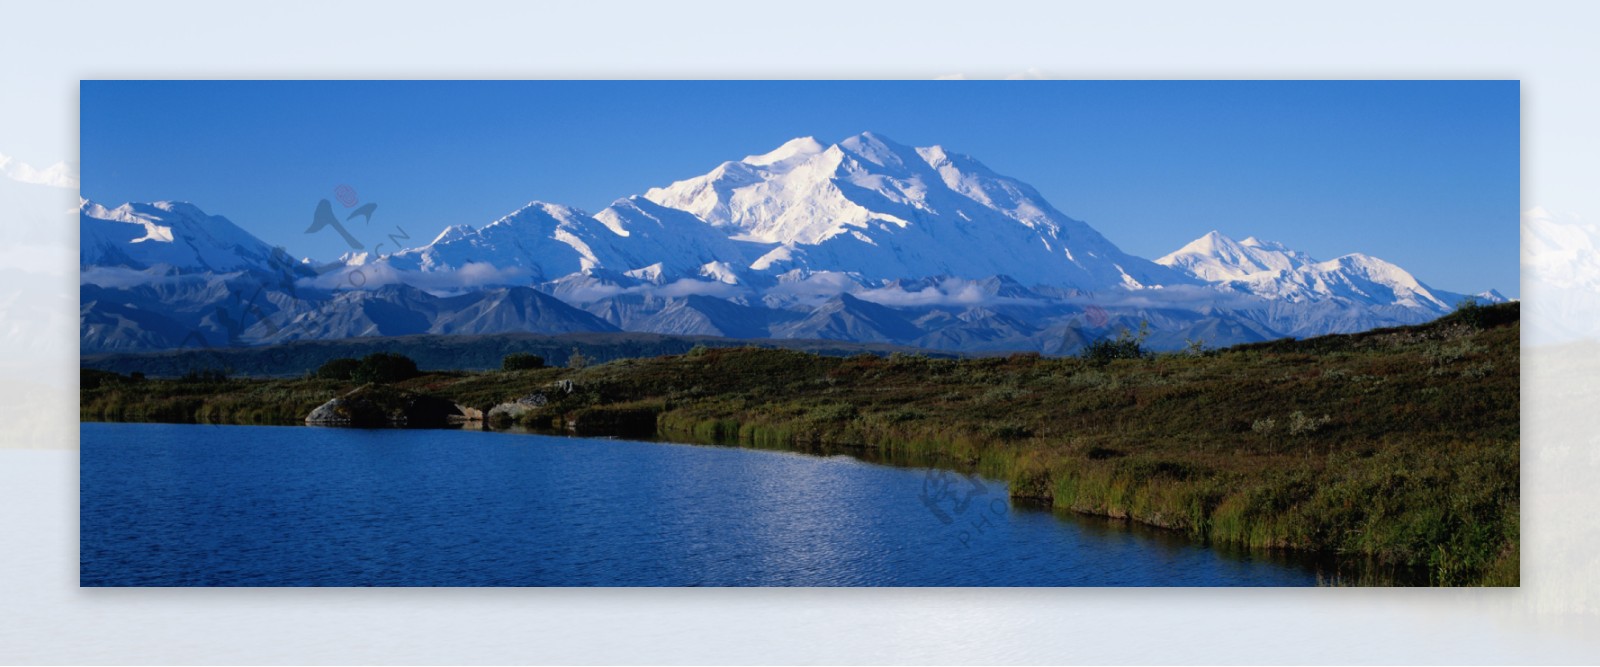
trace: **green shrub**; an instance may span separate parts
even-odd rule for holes
[[[1315,418],[1306,416],[1302,411],[1295,411],[1289,416],[1288,427],[1290,435],[1298,435],[1314,433],[1324,426],[1331,422],[1331,417],[1327,415]]]
[[[818,422],[828,422],[847,421],[856,417],[858,411],[850,404],[824,404],[810,410],[808,415],[811,420]]]
[[[1457,305],[1455,314],[1461,322],[1478,329],[1485,328],[1487,318],[1484,306],[1474,296],[1467,296]]]
[[[361,362],[352,358],[337,358],[324,363],[314,373],[315,378],[344,381],[351,379],[359,367]]]
[[[505,356],[502,361],[502,370],[507,371],[526,370],[539,369],[544,368],[546,364],[544,358],[530,353],[513,353]]]
[[[85,391],[97,389],[103,386],[115,385],[124,383],[127,379],[119,374],[111,372],[85,368],[80,368],[80,390]]]
[[[900,407],[883,414],[883,418],[890,423],[895,423],[914,422],[920,420],[925,419],[929,416],[926,412],[910,407]]]
[[[1084,348],[1081,356],[1097,365],[1104,365],[1115,359],[1138,359],[1148,357],[1148,352],[1142,347],[1149,334],[1148,322],[1141,322],[1139,331],[1136,335],[1125,328],[1114,338],[1099,338]]]
[[[205,368],[201,369],[192,369],[188,371],[180,377],[180,381],[186,383],[216,383],[226,381],[228,373],[226,369]]]
[[[404,355],[380,352],[363,357],[351,375],[351,380],[362,383],[392,383],[414,378],[420,374],[414,361]]]
[[[982,400],[993,403],[1000,403],[1012,401],[1022,397],[1027,392],[1014,385],[999,385],[986,390],[981,397]]]
[[[1027,438],[1033,435],[1032,430],[1020,422],[1016,421],[1007,421],[1003,422],[990,422],[983,425],[982,430],[985,435],[998,441],[1013,441]]]

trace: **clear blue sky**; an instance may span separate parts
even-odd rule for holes
[[[828,143],[869,129],[918,147],[937,143],[1035,186],[1062,212],[1091,224],[1127,252],[1154,259],[1213,229],[1239,239],[1252,235],[1285,243],[1324,260],[1356,250],[1394,261],[1436,288],[1470,293],[1494,286],[1511,297],[1519,295],[1520,101],[1518,82],[1068,82],[1064,81],[766,82],[593,81],[589,82],[84,82],[81,87],[82,194],[100,203],[185,199],[301,256],[331,259],[346,249],[332,232],[305,235],[317,202],[345,183],[378,208],[370,224],[354,223],[350,230],[370,246],[400,227],[420,246],[450,223],[485,224],[535,198],[596,211],[615,199],[708,171],[723,161],[765,152],[793,137],[811,135]]]

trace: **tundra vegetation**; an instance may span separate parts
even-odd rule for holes
[[[886,461],[973,471],[1008,482],[1012,498],[1181,531],[1207,543],[1322,553],[1350,566],[1347,584],[1416,579],[1438,585],[1516,585],[1519,580],[1519,304],[1467,305],[1452,315],[1418,326],[1162,354],[1141,350],[1135,333],[1117,338],[1078,357],[1046,358],[1033,353],[964,360],[908,355],[830,357],[777,349],[697,347],[679,355],[487,372],[431,372],[393,381],[393,386],[483,409],[537,393],[546,399],[519,416],[520,427],[758,447],[851,451]],[[84,369],[81,408],[85,420],[297,425],[319,404],[359,386],[355,378],[243,379],[212,373],[168,379],[144,379]]]

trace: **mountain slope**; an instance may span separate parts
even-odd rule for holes
[[[1303,253],[1291,250],[1277,243],[1263,242],[1251,237],[1238,242],[1213,230],[1180,249],[1160,258],[1156,262],[1188,273],[1208,282],[1216,282],[1244,279],[1254,274],[1296,270],[1316,261]]]
[[[556,204],[535,201],[479,229],[466,224],[448,227],[426,246],[405,250],[379,258],[398,270],[427,272],[463,269],[470,264],[486,264],[527,280],[548,280],[594,268],[625,266],[631,261],[619,245],[622,237],[613,230],[581,210]]]
[[[1155,262],[1126,254],[1093,228],[1058,211],[1035,188],[940,146],[913,148],[869,132],[829,144],[803,136],[766,153],[723,163],[709,173],[620,199],[595,213],[536,200],[484,226],[452,225],[425,245],[378,256],[355,253],[315,272],[227,221],[184,203],[126,204],[113,210],[82,200],[80,350],[88,352],[435,333],[644,331],[675,334],[875,341],[969,352],[1023,350],[1070,354],[1092,340],[1149,323],[1153,349],[1179,349],[1196,339],[1213,346],[1275,338],[1352,331],[1426,321],[1452,309],[1467,296],[1434,289],[1393,263],[1357,253],[1324,262],[1276,243],[1209,233]],[[1532,227],[1535,242],[1564,232],[1548,225]],[[1504,300],[1490,289],[1479,301]]]
[[[774,334],[781,338],[798,338],[890,343],[903,343],[913,341],[923,332],[900,311],[856,298],[843,292],[809,314],[805,319],[774,326]]]
[[[1213,231],[1156,261],[1227,289],[1246,293],[1273,301],[1307,303],[1335,300],[1376,307],[1397,306],[1433,316],[1451,311],[1460,299],[1460,295],[1434,290],[1400,267],[1369,255],[1355,253],[1321,262],[1302,252],[1289,249],[1281,244],[1261,241],[1254,238],[1237,241]]]
[[[209,215],[194,205],[182,202],[129,203],[110,209],[85,199],[80,201],[80,270],[92,267],[119,267],[143,270],[163,264],[184,272],[215,272],[250,271],[262,273],[305,272],[296,263],[223,217]]]
[[[311,339],[337,339],[372,336],[398,336],[422,334],[477,334],[523,332],[551,334],[618,331],[616,327],[595,316],[528,287],[493,288],[451,297],[439,297],[406,285],[388,285],[379,288],[338,293],[315,309],[304,312],[269,332],[262,332],[256,342],[270,344]]]
[[[1193,282],[1186,276],[1124,253],[1088,225],[1059,213],[1029,186],[990,171],[975,160],[936,147],[913,149],[876,134],[864,133],[826,147],[809,137],[792,140],[773,152],[723,164],[707,174],[648,191],[644,197],[661,205],[688,211],[741,240],[777,246],[750,264],[752,270],[778,272],[796,269],[855,273],[872,280],[949,275],[976,279],[1005,273],[1025,283],[1100,289],[1124,286]]]

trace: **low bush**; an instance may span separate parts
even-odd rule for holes
[[[350,358],[336,358],[325,363],[316,370],[314,374],[317,378],[333,380],[351,380],[362,363],[356,359]]]
[[[544,358],[530,353],[512,353],[504,357],[502,361],[502,370],[507,371],[527,370],[544,368],[546,363]]]
[[[362,358],[350,374],[350,379],[357,383],[378,383],[382,384],[399,382],[417,377],[420,373],[415,362],[406,356],[390,353],[380,352],[368,355]]]

